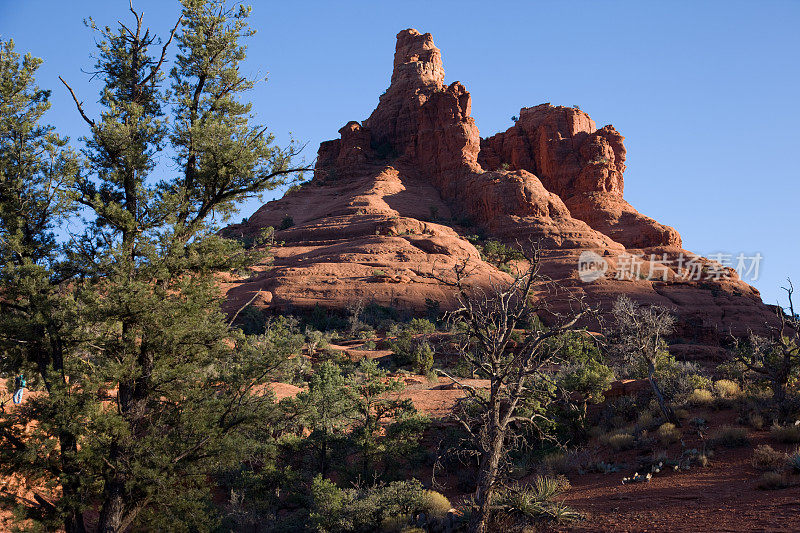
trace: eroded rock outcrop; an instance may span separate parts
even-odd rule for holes
[[[638,213],[623,197],[626,150],[623,144],[624,138],[610,124],[599,129],[585,112],[575,108],[556,107],[545,104],[530,108],[521,109],[518,120],[510,129],[482,141],[479,161],[485,169],[504,167],[529,170],[540,178],[547,189],[559,195],[564,201],[573,216],[629,248],[644,248],[658,246],[681,247],[681,238],[677,231]]]
[[[261,288],[261,304],[276,307],[345,306],[358,299],[420,310],[434,300],[446,308],[454,302],[452,289],[440,281],[458,263],[469,261],[473,266],[473,283],[485,285],[508,275],[482,260],[477,250],[465,237],[478,231],[511,244],[536,239],[544,249],[544,272],[574,294],[607,309],[615,298],[624,293],[641,302],[664,305],[676,311],[683,343],[676,349],[682,357],[711,359],[720,353],[719,340],[728,334],[760,329],[773,318],[772,310],[761,303],[758,292],[731,272],[714,281],[687,280],[681,257],[695,257],[681,248],[679,232],[639,213],[623,199],[626,150],[623,136],[610,125],[599,128],[584,111],[547,104],[522,109],[515,124],[506,131],[482,140],[471,114],[471,95],[460,82],[446,83],[441,53],[430,36],[409,28],[398,33],[391,82],[372,114],[361,123],[352,121],[339,130],[340,138],[320,144],[314,180],[259,209],[247,223],[228,228],[229,234],[246,236],[268,226],[280,227],[288,216],[294,225],[276,232],[283,245],[276,248],[274,265],[247,279],[230,282],[231,303],[246,301]],[[591,282],[579,279],[578,258],[589,249],[609,265],[607,274]],[[614,276],[622,270],[623,256],[633,253],[642,258],[637,276]],[[705,269],[713,265],[706,259],[694,258]],[[649,276],[658,267],[659,276]]]

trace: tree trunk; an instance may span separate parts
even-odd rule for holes
[[[327,478],[328,470],[328,437],[327,430],[324,434],[322,443],[321,448],[320,458],[321,464],[321,475],[323,478]]]
[[[659,405],[660,409],[666,420],[672,423],[677,427],[682,426],[674,412],[664,399],[663,394],[654,378],[654,369],[651,363],[649,366],[648,378],[655,396]]]
[[[79,467],[75,464],[77,453],[77,442],[73,434],[66,432],[62,432],[59,437],[61,453],[61,470],[63,474],[63,478],[61,483],[63,499],[71,502],[71,507],[64,519],[64,528],[66,533],[86,533],[83,514],[79,509],[81,499],[80,490]]]
[[[106,488],[102,506],[98,526],[98,532],[103,533],[121,533],[123,528],[124,510],[125,506],[123,496],[123,484],[119,481],[113,480],[108,483]]]
[[[782,376],[773,380],[772,384],[773,396],[773,401],[778,411],[778,415],[781,422],[784,422],[788,415],[788,406],[786,400],[786,394],[783,377]],[[788,376],[786,380],[788,382]]]
[[[487,533],[487,523],[490,514],[492,495],[498,471],[499,462],[503,452],[504,436],[504,432],[497,430],[497,435],[491,442],[489,451],[482,459],[480,467],[475,497],[476,508],[474,509],[469,523],[468,530],[471,533]]]

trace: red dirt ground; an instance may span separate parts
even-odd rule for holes
[[[800,485],[795,478],[793,486],[787,489],[766,491],[757,489],[755,483],[760,474],[750,464],[752,449],[748,447],[737,450],[724,451],[716,455],[711,466],[655,476],[650,483],[621,484],[622,473],[572,476],[572,488],[566,496],[567,503],[585,515],[585,519],[564,531],[610,531],[629,532],[684,531],[688,532],[711,531],[800,531]]]
[[[569,531],[665,532],[735,532],[748,531],[785,532],[800,531],[800,476],[792,475],[789,488],[777,490],[759,490],[755,484],[762,473],[751,465],[753,449],[760,444],[768,444],[778,451],[789,452],[797,446],[775,443],[768,430],[756,431],[750,429],[748,435],[751,444],[740,448],[716,448],[707,467],[693,466],[690,470],[668,471],[655,475],[649,483],[622,484],[621,479],[634,473],[630,468],[608,474],[569,475],[572,487],[566,495],[565,502],[583,514],[585,519],[560,530]],[[696,408],[690,416],[701,416],[707,420],[711,429],[724,424],[737,425],[735,410],[716,411]],[[698,436],[691,437],[692,432],[685,423],[683,432],[687,447],[704,448]],[[670,447],[669,457],[680,454],[680,444]],[[623,454],[624,460],[635,457],[636,451]],[[619,460],[619,456],[610,455],[608,459]],[[627,462],[635,466],[636,460]]]

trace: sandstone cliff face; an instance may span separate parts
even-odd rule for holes
[[[774,317],[755,289],[739,280],[734,271],[718,281],[686,281],[677,258],[687,255],[678,232],[639,213],[623,199],[626,150],[623,137],[610,125],[598,129],[589,116],[579,109],[543,105],[522,109],[514,127],[483,140],[471,115],[471,95],[459,81],[446,85],[442,57],[431,36],[409,28],[398,33],[391,84],[368,119],[360,123],[352,121],[339,130],[341,138],[321,143],[313,182],[262,207],[243,225],[229,227],[229,234],[249,234],[267,226],[278,227],[288,214],[295,225],[276,234],[285,244],[277,248],[274,266],[249,279],[230,283],[231,302],[247,301],[258,288],[264,290],[259,304],[279,307],[344,306],[358,299],[422,310],[427,299],[439,301],[445,308],[453,302],[452,290],[440,281],[457,263],[469,261],[474,267],[473,284],[484,285],[508,276],[483,260],[465,236],[476,232],[475,224],[493,237],[511,243],[536,240],[544,247],[544,272],[575,294],[606,308],[621,293],[642,302],[662,304],[676,311],[685,343],[675,348],[688,358],[719,355],[718,342],[729,330],[743,335],[748,329],[759,330]],[[616,279],[612,274],[587,284],[578,278],[578,256],[589,249],[608,262],[610,274],[621,269],[620,257],[631,252],[645,257],[639,268],[646,274],[659,267],[659,279],[647,280],[642,275]],[[654,257],[674,266],[652,263]],[[697,259],[707,269],[709,260]]]
[[[624,138],[610,124],[598,130],[588,114],[575,108],[555,107],[545,104],[531,108],[523,108],[515,125],[508,130],[482,141],[479,161],[484,168],[508,167],[527,170],[539,176],[546,188],[562,198],[573,216],[629,248],[644,248],[656,246],[681,246],[680,235],[673,229],[640,214],[623,199],[625,160]]]

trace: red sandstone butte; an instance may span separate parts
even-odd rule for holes
[[[681,358],[713,360],[724,355],[719,343],[728,335],[763,330],[765,323],[774,319],[774,309],[763,304],[757,291],[729,269],[726,280],[684,280],[673,267],[657,280],[613,278],[622,253],[639,254],[673,260],[687,253],[676,230],[637,212],[623,197],[626,150],[623,136],[610,125],[598,128],[585,111],[547,104],[522,109],[513,127],[482,140],[471,113],[471,95],[460,82],[446,83],[442,57],[430,34],[407,28],[398,34],[391,83],[371,115],[361,123],[352,120],[339,130],[340,138],[320,144],[313,181],[260,208],[246,223],[228,227],[227,234],[249,236],[266,227],[278,227],[287,215],[295,224],[275,234],[283,244],[275,249],[274,262],[249,278],[230,282],[226,287],[231,305],[240,305],[262,290],[254,304],[274,308],[343,307],[358,300],[422,311],[427,299],[439,301],[444,310],[454,302],[452,289],[440,280],[457,264],[468,260],[472,266],[471,283],[484,286],[509,276],[481,259],[477,249],[465,238],[479,227],[489,236],[510,244],[538,241],[543,249],[543,271],[573,294],[606,309],[623,293],[642,303],[664,305],[677,313],[682,342],[671,347]],[[578,256],[589,249],[609,262],[608,275],[586,284],[578,278]],[[649,263],[645,262],[641,272],[648,274]]]

